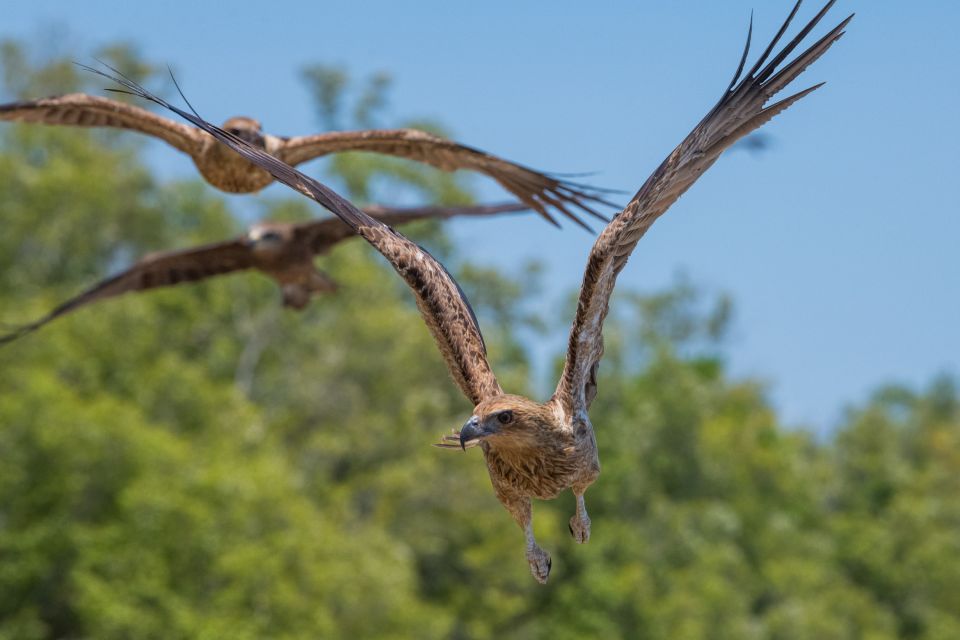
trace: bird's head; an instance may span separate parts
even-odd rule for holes
[[[504,394],[485,400],[476,406],[472,415],[459,431],[459,445],[464,449],[485,442],[496,448],[522,448],[536,445],[540,435],[550,426],[553,416],[547,407],[521,396]]]
[[[261,149],[265,149],[265,142],[260,123],[254,119],[240,116],[228,119],[222,126],[223,129],[256,147]]]
[[[289,240],[288,235],[283,228],[268,223],[254,224],[249,230],[246,238],[254,250],[258,252],[269,251],[275,251],[281,248]]]

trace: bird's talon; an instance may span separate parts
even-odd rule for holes
[[[552,559],[549,553],[538,547],[536,547],[527,551],[527,558],[532,575],[541,585],[547,582],[552,566]]]
[[[590,527],[591,523],[589,518],[585,516],[581,518],[575,515],[569,519],[568,527],[572,536],[577,543],[584,544],[589,541],[590,533]]]

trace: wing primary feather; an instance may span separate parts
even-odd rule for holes
[[[516,201],[491,204],[452,206],[442,206],[436,205],[398,208],[375,205],[364,207],[364,212],[391,227],[421,220],[432,219],[445,220],[457,217],[483,217],[509,213],[518,213],[532,209],[525,203]],[[294,226],[295,232],[304,239],[314,253],[324,252],[334,245],[355,235],[354,231],[337,217],[328,217],[323,219],[299,223]]]
[[[597,187],[581,183],[564,180],[561,182],[562,188],[572,191],[573,188],[587,190],[596,193],[618,194],[622,195],[628,193],[627,190],[611,188]],[[595,199],[592,195],[588,194],[593,199],[603,204],[616,208],[623,208],[615,203],[603,201],[599,199]],[[550,174],[553,176],[561,177],[566,174]]]
[[[737,83],[743,70],[748,56],[751,43],[753,24],[753,11],[751,10],[747,36],[743,52],[740,59],[737,69],[725,92],[729,92]]]
[[[778,92],[807,68],[811,64],[817,60],[831,45],[844,35],[844,30],[854,15],[850,15],[786,67],[765,81],[763,86],[768,95],[773,95]]]
[[[175,76],[171,67],[167,65],[168,73],[178,93],[190,109],[195,116],[199,117],[199,113],[193,106],[184,93],[180,85]],[[120,73],[117,70],[107,66],[116,73]]]
[[[552,197],[546,192],[539,195],[543,201],[558,210],[571,221],[592,234],[594,233],[593,229],[585,222],[568,210],[560,200]]]
[[[20,325],[14,325],[14,330],[9,333],[0,336],[0,346],[7,344],[39,329],[60,316],[84,305],[99,292],[120,279],[119,275],[106,279],[58,305],[47,313],[36,320]]]
[[[610,218],[600,213],[581,201],[579,195],[574,191],[568,191],[568,196],[570,200],[576,203],[578,207],[605,223],[610,223]],[[598,198],[592,198],[594,200],[619,211],[623,208],[613,202]],[[618,190],[617,193],[625,193],[624,191]],[[562,188],[557,190],[563,192]]]
[[[541,172],[482,151],[476,148],[413,129],[398,129],[345,132],[335,132],[291,138],[275,154],[277,158],[294,166],[306,161],[326,154],[347,151],[363,151],[391,155],[431,165],[443,171],[468,170],[487,175],[520,199],[538,200],[543,207],[552,206],[538,196],[545,194],[562,201],[567,208],[567,213],[579,214],[580,205],[574,202],[574,195],[577,200],[620,208],[602,198],[604,191],[570,183],[554,174]]]
[[[0,336],[0,347],[4,346],[18,339],[23,336],[35,331],[44,324],[53,319],[45,317],[34,322],[22,325],[4,325],[4,329],[13,329],[8,333]]]
[[[775,56],[770,61],[757,76],[756,80],[762,83],[774,72],[781,62],[787,58],[800,43],[821,20],[837,0],[830,0],[786,46]]]
[[[764,108],[756,115],[750,119],[728,136],[735,140],[741,138],[761,126],[799,100],[820,88],[826,84],[824,81],[809,88],[792,95]],[[724,144],[727,137],[717,143],[720,146],[730,146]]]
[[[772,52],[776,45],[783,36],[797,13],[802,3],[802,0],[798,0],[775,36],[747,74],[747,78],[751,78],[758,71]]]
[[[188,282],[194,282],[218,275],[247,269],[253,266],[251,252],[243,239],[237,239],[178,250],[152,253],[144,256],[128,268],[105,278],[73,297],[63,302],[35,321],[19,326],[12,333],[0,337],[0,345],[40,328],[54,319],[90,304],[126,294]]]

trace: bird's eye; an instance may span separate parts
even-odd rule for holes
[[[236,128],[232,128],[228,129],[228,132],[233,135],[239,136],[240,132],[240,130]]]
[[[503,411],[498,414],[497,417],[498,422],[502,424],[509,424],[513,419],[513,415],[512,411]]]

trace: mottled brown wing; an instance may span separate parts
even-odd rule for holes
[[[841,36],[852,15],[778,71],[777,68],[811,31],[833,4],[831,0],[782,50],[767,61],[800,6],[798,2],[774,39],[757,62],[738,83],[749,50],[750,36],[734,78],[717,104],[646,181],[628,205],[602,232],[591,251],[586,267],[575,317],[569,339],[566,363],[554,396],[571,416],[586,412],[596,393],[596,372],[603,350],[602,327],[616,278],[643,234],[716,160],[724,150],[821,85],[814,86],[768,106],[764,105],[818,58]]]
[[[253,253],[243,239],[207,245],[186,250],[149,254],[128,269],[102,281],[78,295],[64,302],[36,321],[18,327],[12,332],[0,337],[0,345],[9,342],[25,334],[36,330],[58,317],[94,302],[128,293],[170,286],[187,282],[194,282],[225,273],[247,269],[253,266]]]
[[[362,209],[365,213],[391,227],[425,219],[446,219],[462,216],[486,216],[527,211],[529,207],[525,203],[514,202],[488,205],[399,207],[370,206]],[[357,234],[353,229],[338,218],[326,219],[302,223],[295,226],[295,234],[309,245],[314,253],[322,253],[338,243]]]
[[[418,307],[442,354],[452,376],[467,398],[475,404],[502,391],[487,361],[485,345],[475,316],[459,285],[437,260],[426,251],[386,225],[357,208],[331,189],[236,136],[206,121],[197,115],[175,107],[114,70],[114,76],[91,68],[96,73],[116,81],[132,93],[171,110],[228,146],[252,163],[269,172],[278,181],[296,190],[327,208],[383,254],[413,291]]]
[[[156,115],[144,109],[106,98],[75,93],[29,101],[24,101],[0,105],[0,120],[51,125],[63,125],[87,127],[111,127],[133,130],[159,138],[181,151],[190,154],[197,152],[202,144],[203,136],[198,130]]]
[[[296,165],[311,159],[332,153],[348,151],[365,151],[395,156],[425,163],[445,171],[466,170],[476,171],[490,177],[552,223],[557,224],[549,212],[552,207],[577,224],[591,230],[576,214],[582,211],[607,223],[607,218],[596,211],[592,205],[611,205],[599,195],[599,190],[562,180],[492,155],[480,150],[413,129],[396,129],[347,132],[333,132],[287,139],[274,155],[290,165]]]

